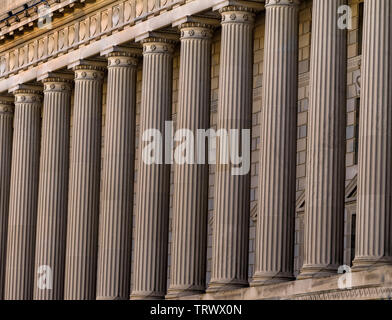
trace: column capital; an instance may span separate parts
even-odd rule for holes
[[[212,25],[207,24],[198,22],[187,22],[180,25],[179,28],[181,31],[181,40],[186,39],[208,39],[212,38],[214,26]]]
[[[72,89],[72,81],[66,80],[59,78],[48,78],[43,81],[44,85],[44,93],[51,92],[58,92],[71,91]]]
[[[219,11],[222,17],[222,24],[231,23],[245,23],[252,24],[254,23],[255,13],[256,12],[253,8],[241,6],[228,6],[221,8]]]
[[[143,46],[143,54],[151,53],[155,53],[172,54],[174,50],[174,45],[178,42],[179,38],[178,34],[173,32],[148,32],[136,39],[136,41],[140,41]]]
[[[139,59],[142,55],[142,51],[141,46],[135,45],[133,46],[113,46],[106,49],[101,52],[101,56],[106,56],[108,60],[108,67],[137,67],[138,63],[139,63]]]
[[[42,102],[42,91],[43,87],[39,85],[29,85],[21,84],[23,85],[18,85],[12,89],[10,91],[14,94],[15,98],[15,103],[38,103]]]
[[[174,47],[175,41],[173,41],[161,38],[147,38],[142,41],[143,47],[143,54],[151,53],[155,53],[172,54],[174,50]]]
[[[40,80],[44,86],[44,93],[47,92],[54,92],[69,91],[72,89],[73,79],[74,77],[72,73],[48,73],[41,77]]]
[[[265,2],[265,6],[266,8],[274,6],[297,6],[301,3],[300,2],[299,0],[266,0]]]
[[[80,80],[94,80],[98,81],[101,80],[102,82],[104,75],[104,68],[96,66],[88,65],[81,65],[73,67],[73,71],[75,72],[75,81]]]
[[[132,55],[125,53],[110,53],[108,56],[108,68],[121,67],[137,67],[139,59],[136,57]]]
[[[104,72],[106,68],[106,62],[99,60],[77,60],[69,65],[67,69],[72,69],[75,73],[75,81],[80,80],[103,80],[104,76]]]
[[[14,112],[14,107],[13,105],[14,101],[13,97],[9,96],[0,96],[0,116],[5,114],[6,115],[12,115]]]

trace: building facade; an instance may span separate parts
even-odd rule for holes
[[[392,3],[388,0],[278,0],[256,1],[215,0],[24,0],[4,2],[0,17],[0,299],[372,299],[390,299],[392,295],[392,178],[389,174],[392,162],[392,90],[391,31]],[[151,128],[165,133],[167,121],[173,121],[175,129],[226,129],[251,130],[249,172],[233,176],[230,164],[147,163],[143,160],[146,141],[142,135]],[[162,159],[170,139],[163,135]]]

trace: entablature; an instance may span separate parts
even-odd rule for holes
[[[75,13],[76,18],[59,25],[54,22],[55,27],[42,34],[38,33],[35,37],[23,38],[22,42],[14,46],[7,46],[5,50],[0,53],[0,92],[6,91],[15,84],[27,82],[35,79],[43,74],[63,68],[80,59],[84,59],[98,55],[111,46],[122,45],[141,37],[147,33],[174,26],[176,22],[188,16],[198,15],[210,12],[215,8],[219,8],[223,4],[239,3],[238,1],[226,0],[122,0],[112,1],[108,4],[102,0],[97,0],[85,7],[85,11],[79,9]],[[253,7],[262,8],[263,0],[242,2]],[[108,5],[98,7],[104,3]],[[91,8],[96,8],[90,12]]]

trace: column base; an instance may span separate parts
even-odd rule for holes
[[[392,257],[388,257],[382,256],[384,257],[379,257],[369,256],[365,257],[361,256],[363,257],[356,257],[353,262],[352,272],[353,271],[355,272],[368,270],[368,269],[386,265],[392,265]]]
[[[202,294],[205,292],[205,287],[195,286],[190,285],[192,286],[176,286],[170,287],[166,296],[164,297],[167,299],[176,299],[182,297],[195,295]]]
[[[96,300],[102,300],[100,301],[105,300],[109,301],[112,300],[129,300],[123,297],[115,296],[98,296],[97,295]]]
[[[295,280],[295,278],[292,273],[282,272],[256,272],[254,275],[250,284],[251,287],[261,286],[265,285],[291,281]]]
[[[207,289],[206,292],[208,293],[212,293],[222,291],[226,291],[233,290],[241,288],[248,287],[249,285],[248,281],[244,280],[241,280],[236,279],[232,280],[214,281],[213,281],[209,284]]]
[[[141,292],[136,292],[131,294],[130,296],[130,300],[164,300],[166,294],[153,291],[139,291]]]
[[[339,266],[337,265],[304,265],[302,268],[300,273],[297,278],[299,280],[314,278],[320,278],[332,276],[337,275]]]

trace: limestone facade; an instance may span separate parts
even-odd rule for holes
[[[391,88],[389,51],[392,44],[388,33],[392,6],[389,0],[262,0],[248,1],[220,0],[49,0],[47,9],[36,1],[14,2],[0,14],[0,299],[352,299],[389,299],[392,294],[392,228],[390,162],[391,117],[388,111]],[[250,173],[240,176],[232,176],[228,165],[148,164],[143,162],[143,131],[153,128],[165,132],[165,120],[174,122],[174,129],[251,129]],[[345,31],[338,27],[338,9],[347,5],[352,13],[351,28]],[[352,288],[341,289],[339,270],[344,266],[352,280]]]

